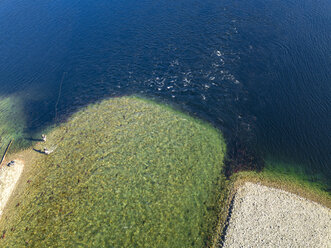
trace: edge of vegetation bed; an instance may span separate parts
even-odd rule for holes
[[[30,151],[23,159],[25,163],[24,171],[0,221],[0,231],[7,235],[0,241],[2,247],[28,246],[39,247],[104,247],[201,247],[211,245],[212,236],[216,228],[218,215],[226,199],[227,189],[226,181],[222,173],[225,144],[221,133],[210,125],[174,110],[172,108],[134,97],[122,97],[106,100],[87,107],[73,115],[68,121],[50,132],[45,143],[38,143],[35,150],[42,150],[44,146],[55,151],[48,156]]]
[[[75,114],[65,123],[49,132],[47,142],[38,144],[35,148],[41,151],[45,146],[56,151],[47,156],[30,149],[14,154],[10,154],[8,159],[20,159],[25,161],[25,169],[0,221],[1,247],[24,246],[121,246],[132,247],[136,246],[153,247],[219,247],[224,237],[230,204],[237,189],[247,181],[286,190],[319,203],[327,207],[331,208],[331,197],[323,185],[307,181],[301,176],[282,171],[276,171],[269,165],[260,172],[249,171],[236,173],[228,181],[224,178],[223,163],[225,145],[222,135],[210,125],[179,112],[167,106],[135,97],[124,97],[107,100],[87,107]]]
[[[219,224],[216,230],[216,234],[211,247],[215,248],[218,247],[223,247],[227,231],[227,227],[231,218],[233,200],[239,188],[249,182],[277,189],[280,189],[294,194],[304,198],[308,201],[312,201],[330,209],[331,209],[331,196],[326,184],[321,183],[317,181],[315,182],[310,181],[306,175],[295,172],[291,172],[284,170],[275,170],[275,168],[285,167],[282,165],[275,165],[273,161],[266,161],[266,166],[261,172],[251,171],[241,171],[234,174],[231,177],[227,182],[227,189],[226,193],[227,199],[222,202],[222,208],[219,214]]]
[[[284,190],[320,204],[326,207],[331,209],[331,196],[328,190],[326,185],[316,182],[311,182],[304,178],[295,174],[287,174],[283,172],[276,171],[271,168],[267,166],[264,170],[260,172],[250,171],[243,171],[233,175],[232,181],[234,182],[234,186],[235,190],[246,182],[250,182],[259,184],[270,187]]]

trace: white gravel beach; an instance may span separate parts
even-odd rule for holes
[[[11,165],[10,167],[5,164],[0,168],[0,217],[1,217],[3,210],[13,191],[17,182],[20,177],[23,170],[24,165],[22,161],[16,159],[14,165]]]
[[[235,196],[232,213],[226,233],[225,238],[224,247],[234,248],[237,247],[298,247],[331,248],[331,210],[323,206],[285,191],[247,182],[239,189]]]

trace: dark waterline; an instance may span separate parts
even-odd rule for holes
[[[228,135],[238,135],[264,154],[289,163],[298,164],[310,174],[323,174],[327,179],[331,178],[330,159],[331,91],[330,87],[331,69],[331,4],[328,0],[320,1],[297,0],[287,1],[259,1],[255,0],[221,1],[210,0],[156,1],[104,1],[34,1],[4,0],[0,4],[0,97],[15,95],[22,98],[25,116],[25,133],[29,135],[61,120],[81,107],[107,97],[128,94],[140,94],[159,98],[176,104],[186,111],[212,123]]]

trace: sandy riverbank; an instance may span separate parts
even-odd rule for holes
[[[231,217],[228,228],[226,233],[224,247],[331,247],[331,210],[314,202],[307,200],[296,195],[285,191],[251,183],[245,183],[238,191],[235,196]]]
[[[22,173],[24,167],[24,163],[20,160],[15,160],[15,164],[9,167],[4,163],[2,167],[0,169],[0,217],[1,217],[3,210],[13,191]]]

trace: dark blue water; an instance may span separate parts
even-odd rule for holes
[[[60,121],[64,121],[67,116],[83,106],[108,97],[130,94],[140,94],[168,101],[191,113],[212,123],[226,133],[227,137],[239,136],[251,146],[259,150],[263,156],[298,165],[311,175],[318,174],[331,179],[331,130],[331,2],[327,0],[275,0],[240,0],[230,1],[208,0],[186,0],[172,1],[142,0],[138,1],[128,0],[71,1],[65,0],[48,1],[40,0],[2,0],[0,4],[0,98],[11,96],[20,98],[25,115],[24,135],[28,136]]]

